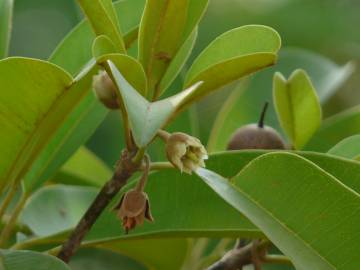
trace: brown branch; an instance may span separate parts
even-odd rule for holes
[[[235,248],[225,254],[221,259],[210,266],[207,270],[241,270],[244,266],[252,264],[257,268],[255,269],[260,269],[261,265],[262,258],[266,255],[267,249],[270,243],[267,241],[258,242],[260,241],[256,240],[251,243],[245,246],[239,245],[239,241],[235,247]]]
[[[132,175],[139,167],[141,162],[138,164],[132,162],[133,155],[132,155],[126,150],[124,150],[121,156],[121,158],[117,164],[115,171],[112,177],[102,188],[93,202],[79,222],[78,224],[67,240],[63,245],[57,257],[67,263],[77,250],[80,246],[81,242],[87,233],[100,215],[113,198],[121,189],[126,184],[128,180]]]

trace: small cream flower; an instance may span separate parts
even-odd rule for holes
[[[169,161],[177,168],[182,172],[190,174],[198,168],[201,167],[206,167],[204,162],[208,157],[206,150],[201,143],[199,139],[188,135],[184,133],[177,132],[170,135],[167,140],[166,147],[166,154]]]
[[[142,191],[136,189],[132,189],[125,193],[121,199],[119,203],[113,210],[118,210],[117,215],[122,221],[122,225],[126,232],[127,233],[138,225],[142,225],[144,222],[144,218],[151,222],[154,221],[150,210],[150,206],[148,197],[146,193]]]
[[[101,101],[107,108],[112,109],[118,109],[119,105],[117,101],[117,97],[116,92],[117,90],[114,84],[111,79],[105,71],[100,71],[98,74],[93,77],[93,87],[95,95],[99,101]]]

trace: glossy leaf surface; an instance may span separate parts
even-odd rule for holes
[[[233,29],[223,34],[214,40],[195,60],[188,72],[185,81],[185,86],[189,86],[198,81],[204,81],[203,86],[199,88],[189,100],[196,100],[212,91],[217,89],[244,76],[271,65],[274,64],[277,58],[277,53],[281,45],[281,40],[277,32],[269,27],[258,25],[249,25]]]
[[[71,86],[72,80],[70,75],[58,67],[47,62],[33,59],[23,58],[8,58],[0,61],[0,83],[6,91],[1,91],[0,120],[2,131],[0,134],[0,139],[2,143],[2,150],[0,156],[0,186],[3,186],[12,181],[18,181],[23,177],[26,170],[31,166],[34,159],[49,140],[54,130],[60,124],[72,105],[78,101],[78,97],[79,91],[68,92],[68,88]]]
[[[209,186],[230,204],[246,216],[264,232],[274,244],[292,260],[297,269],[342,269],[346,270],[357,269],[358,265],[354,251],[359,248],[356,234],[357,228],[360,223],[359,211],[360,195],[344,185],[337,179],[312,163],[296,155],[287,153],[270,153],[254,160],[230,182],[213,172],[199,168],[198,173]],[[342,219],[338,219],[341,212]],[[329,235],[329,230],[333,231]]]

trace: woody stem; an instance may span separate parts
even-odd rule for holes
[[[57,257],[65,262],[69,262],[70,258],[72,257],[79,247],[83,239],[87,233],[91,228],[100,215],[110,202],[115,195],[120,191],[123,186],[125,186],[128,180],[132,175],[140,166],[141,163],[133,163],[132,160],[133,156],[125,150],[122,154],[120,161],[118,163],[114,173],[111,179],[106,183],[104,185],[93,202],[79,222],[76,227],[67,240],[63,245]]]

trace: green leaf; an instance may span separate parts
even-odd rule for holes
[[[325,152],[327,151],[342,140],[350,136],[360,133],[360,106],[356,106],[352,108],[337,114],[326,119],[322,124],[319,130],[313,137],[311,141],[306,145],[306,149],[314,151]]]
[[[111,60],[123,75],[126,80],[130,83],[132,87],[138,91],[141,95],[145,97],[147,92],[147,79],[144,71],[142,66],[139,61],[132,57],[127,55],[119,54],[105,54],[97,59],[98,63],[104,63],[108,60]]]
[[[0,93],[1,100],[0,111],[0,121],[2,128],[0,139],[2,143],[2,150],[0,154],[0,188],[13,181],[20,181],[26,172],[30,167],[39,153],[46,145],[49,141],[50,137],[63,121],[66,116],[76,104],[83,93],[83,89],[75,89],[69,91],[72,81],[71,76],[60,68],[47,62],[33,59],[23,58],[8,58],[0,61],[0,84],[5,90]]]
[[[124,234],[120,223],[112,209],[119,200],[126,189],[114,200],[97,221],[88,235],[84,244],[90,246],[95,246],[99,244],[109,244],[119,242],[125,243],[126,239],[197,237],[234,237],[257,238],[263,236],[262,232],[219,197],[195,175],[183,175],[175,170],[166,170],[152,173],[145,189],[149,196],[153,215],[155,219],[155,223],[146,223],[142,226],[137,228],[128,235]],[[304,152],[298,152],[303,156],[327,171],[356,192],[360,193],[360,164],[354,161],[323,154]],[[263,151],[233,151],[211,155],[206,164],[208,168],[227,178],[232,178],[242,169],[248,165],[252,160],[267,152]],[[61,244],[68,234],[58,230],[57,234],[42,238],[36,237],[19,244],[19,248],[34,249],[47,249],[54,245]],[[43,227],[41,219],[46,216],[47,211],[52,211],[49,215],[57,215],[53,220],[61,220],[61,213],[49,207],[46,212],[33,211],[30,215],[33,221],[32,228]],[[81,197],[67,196],[70,201],[61,204],[72,208]],[[57,197],[45,196],[54,201]],[[133,183],[128,185],[127,189],[132,187]],[[55,200],[51,205],[57,205]],[[38,220],[39,224],[34,223]]]
[[[160,96],[168,87],[169,87],[179,73],[190,55],[193,48],[194,47],[198,32],[197,27],[184,43],[182,47],[180,48],[175,56],[169,65],[159,85]]]
[[[275,73],[274,77],[273,88],[275,108],[281,125],[295,148],[296,149],[301,149],[310,139],[320,126],[322,116],[321,107],[315,90],[310,79],[304,70],[297,69],[292,73],[288,80],[285,79],[281,73]]]
[[[285,255],[289,256],[297,269],[339,269],[354,270],[358,268],[357,255],[353,251],[359,249],[358,225],[360,221],[359,209],[360,195],[345,186],[334,177],[307,160],[296,155],[288,153],[269,153],[254,160],[234,178],[232,183],[213,172],[199,168],[198,173],[208,185],[231,205],[246,216],[263,231],[266,235]]]
[[[70,270],[70,268],[63,262],[55,257],[43,254],[30,251],[24,251],[4,250],[0,250],[0,268],[3,270],[50,270],[48,269],[55,270]]]
[[[5,58],[8,54],[11,33],[12,21],[13,7],[14,1],[12,0],[0,0],[0,59]]]
[[[98,157],[85,147],[81,147],[61,168],[59,172],[52,178],[52,181],[71,185],[88,185],[97,187],[101,187],[106,181],[110,179],[112,172],[105,164],[105,163],[98,158]]]
[[[78,0],[80,5],[88,19],[94,31],[97,36],[106,35],[114,44],[118,53],[125,53],[126,51],[121,31],[115,11],[111,0]]]
[[[25,177],[25,189],[29,192],[39,187],[42,183],[50,178],[61,166],[91,135],[107,114],[107,110],[98,101],[90,90],[93,75],[98,71],[95,65],[95,61],[90,61],[85,68],[75,79],[78,82],[72,86],[69,91],[75,94],[85,90],[85,96],[78,97],[78,103],[72,105],[74,107],[64,122],[54,134],[51,140],[48,144],[41,152],[31,168]],[[91,44],[93,36],[90,28],[87,23],[82,22],[61,44],[53,55],[51,61],[56,62],[66,69],[69,69],[73,74],[77,74],[85,63],[91,58]],[[136,1],[132,2],[124,1],[116,5],[120,13],[126,10],[132,11],[136,19],[139,7],[141,9],[142,1]],[[138,76],[136,85],[141,89],[147,82],[141,82],[141,77]],[[132,27],[135,22],[124,22],[125,27]],[[128,15],[124,19],[134,20]],[[129,68],[129,72],[134,72],[133,68]],[[139,75],[135,71],[134,75]]]
[[[139,148],[145,147],[154,137],[159,129],[163,127],[167,123],[178,107],[182,104],[183,100],[193,92],[200,84],[198,83],[178,94],[169,98],[150,103],[133,88],[126,80],[114,64],[110,61],[108,61],[109,68],[115,80],[115,82],[119,90],[120,95],[124,103],[128,116],[135,142]]]
[[[32,196],[22,214],[21,220],[29,226],[37,236],[46,236],[60,232],[75,226],[82,215],[95,197],[97,193],[96,189],[80,187],[60,186],[46,187],[40,190]],[[150,269],[158,270],[175,269],[180,269],[183,261],[188,252],[189,244],[188,239],[150,239],[146,240],[132,239],[126,239],[119,241],[111,241],[94,245],[97,247],[110,250],[130,257],[142,263]],[[117,231],[120,232],[121,228],[120,221],[117,221]],[[163,252],[165,249],[167,251],[165,259]],[[40,218],[37,213],[42,213]]]
[[[101,36],[97,36],[94,41],[92,47],[92,54],[95,59],[97,59],[104,55],[105,54],[109,54],[116,53],[116,49],[114,43],[108,37],[104,35],[99,35]]]
[[[139,59],[143,66],[149,81],[149,94],[153,94],[157,98],[164,89],[158,89],[158,85],[161,81],[169,65],[175,57],[179,58],[187,56],[187,53],[182,53],[176,56],[179,49],[195,28],[203,14],[207,6],[208,0],[185,0],[181,1],[173,0],[157,0],[153,1],[147,1],[140,27],[139,34]],[[173,65],[172,69],[179,68],[182,65]],[[187,46],[183,48],[183,50],[192,48]],[[185,61],[183,58],[180,62]]]
[[[92,31],[88,20],[83,20],[66,36],[53,53],[50,59],[50,61],[62,67],[74,76],[76,76],[81,70],[92,58],[92,46],[93,42],[96,37]],[[115,10],[119,19],[121,29],[123,33],[128,33],[138,26],[144,8],[145,0],[124,0],[114,3]]]
[[[355,135],[347,138],[346,138],[337,144],[327,152],[330,154],[340,156],[346,158],[359,160],[360,156],[360,135]]]
[[[241,83],[227,99],[222,108],[218,114],[212,129],[207,148],[209,152],[224,150],[230,137],[235,130],[241,126],[252,122],[254,123],[258,122],[262,107],[265,101],[271,101],[273,96],[271,86],[273,79],[274,72],[279,71],[287,77],[297,68],[301,68],[307,71],[316,89],[321,102],[323,103],[336,92],[336,91],[347,79],[351,74],[354,67],[350,64],[343,66],[339,66],[322,56],[306,50],[290,48],[285,48],[280,51],[279,60],[275,66],[267,69],[253,76],[249,82]],[[273,106],[269,106],[266,116],[265,123],[282,132]]]
[[[190,240],[185,238],[170,238],[158,239],[131,239],[123,241],[116,241],[97,245],[97,247],[107,249],[125,255],[138,261],[145,265],[146,269],[153,270],[181,269],[182,266],[185,259],[188,254],[190,245]],[[164,256],[164,251],[166,251],[166,256]]]
[[[217,89],[244,76],[271,65],[275,63],[277,57],[277,53],[281,45],[281,41],[277,32],[269,27],[258,25],[249,25],[233,29],[223,34],[214,40],[195,60],[187,74],[184,85],[188,86],[198,81],[204,81],[203,86],[198,89],[190,99],[198,99],[212,91]]]
[[[94,248],[83,248],[76,252],[75,256],[72,257],[69,265],[72,270],[98,270],[102,269],[111,270],[119,270],[117,269],[126,270],[147,270],[144,266],[140,265],[140,263],[114,252],[102,249]]]
[[[93,66],[79,81],[75,81],[69,89],[63,89],[68,96],[67,100],[64,100],[58,109],[52,108],[57,115],[64,120],[53,122],[54,126],[51,136],[36,157],[33,157],[33,164],[25,176],[25,189],[28,193],[39,187],[47,180],[56,173],[61,166],[92,134],[107,114],[107,110],[101,105],[90,90],[93,75],[97,73],[97,68]]]
[[[87,187],[65,186],[58,185],[54,186],[49,186],[41,189],[32,195],[22,213],[20,218],[21,222],[28,225],[37,236],[48,236],[71,228],[75,226],[80,218],[85,212],[88,207],[97,194],[98,190],[95,188]],[[42,213],[39,215],[35,213]]]

